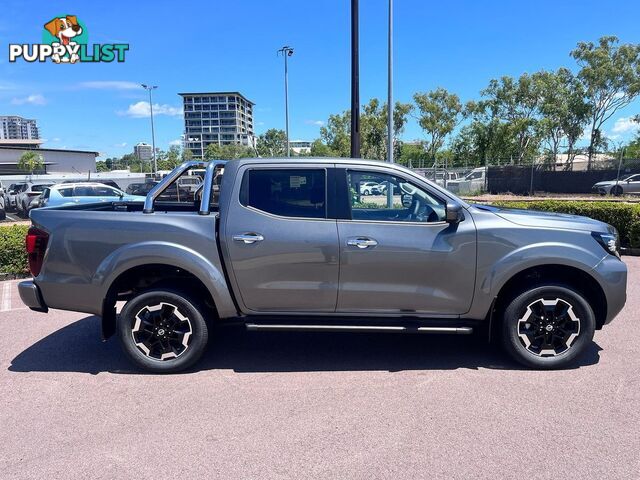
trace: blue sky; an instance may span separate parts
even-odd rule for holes
[[[183,127],[179,91],[238,91],[256,103],[255,120],[258,134],[271,127],[284,128],[282,59],[276,56],[276,49],[287,43],[296,49],[290,63],[290,117],[292,139],[315,139],[319,133],[319,126],[329,115],[348,108],[350,72],[349,0],[316,0],[152,1],[33,1],[4,0],[0,28],[0,114],[13,114],[36,118],[48,147],[98,150],[108,157],[130,152],[134,143],[151,140],[146,93],[135,85],[144,81],[160,86],[155,92],[157,145],[164,149],[180,138]],[[491,78],[565,66],[576,69],[569,53],[579,41],[597,40],[601,35],[616,34],[623,42],[640,43],[640,1],[622,0],[609,4],[599,1],[465,1],[395,0],[395,99],[409,102],[413,93],[443,86],[466,100],[475,99]],[[8,43],[40,43],[45,22],[61,14],[75,14],[87,27],[90,43],[130,43],[125,62],[66,65],[8,62]],[[364,104],[370,97],[386,98],[386,30],[387,0],[362,0],[360,8],[361,50],[361,99]],[[617,114],[607,126],[607,133],[618,141],[630,138],[634,130],[623,120],[640,112],[640,101]],[[419,127],[412,120],[403,137],[408,140],[423,138]]]

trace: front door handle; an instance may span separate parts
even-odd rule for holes
[[[242,242],[246,244],[252,244],[256,242],[260,242],[264,240],[264,238],[262,235],[254,233],[243,233],[245,234],[242,234],[234,235],[232,240]]]
[[[378,245],[378,243],[376,240],[366,237],[359,237],[355,238],[347,240],[347,245],[351,246],[355,246],[361,249],[365,249],[370,247],[374,247]]]

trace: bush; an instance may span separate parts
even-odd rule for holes
[[[532,202],[518,201],[502,201],[492,202],[492,205],[500,207],[525,209],[581,215],[605,222],[615,227],[619,231],[622,247],[640,248],[640,204],[632,203],[597,201],[592,202],[578,201],[545,200]]]
[[[25,250],[25,237],[28,231],[29,225],[11,225],[13,226],[0,227],[0,275],[24,275],[28,274],[27,258]]]

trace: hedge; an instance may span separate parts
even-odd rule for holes
[[[12,225],[10,226],[4,226],[0,227],[0,277],[11,276],[22,276],[28,274],[27,258],[25,250],[25,238],[29,225]]]
[[[640,204],[634,203],[595,201],[591,202],[580,201],[544,200],[531,202],[519,201],[500,201],[492,202],[492,206],[511,208],[527,209],[560,213],[574,214],[589,217],[612,225],[619,231],[622,247],[640,248]]]

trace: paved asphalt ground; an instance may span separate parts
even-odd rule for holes
[[[640,348],[638,318],[640,307],[640,258],[625,257],[631,271],[627,307],[613,323],[595,335],[595,343],[572,370],[546,372],[522,370],[501,353],[470,338],[351,334],[248,333],[236,328],[214,333],[208,353],[195,371],[171,376],[144,375],[131,370],[115,341],[100,343],[98,319],[87,315],[54,311],[47,315],[30,312],[21,305],[14,282],[0,283],[0,479],[188,478],[261,479],[274,478],[369,479],[379,478],[640,479]]]

